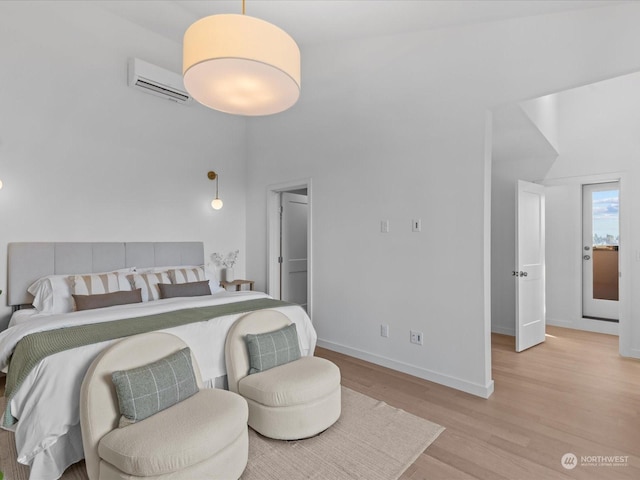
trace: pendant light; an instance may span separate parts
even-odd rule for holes
[[[183,44],[183,72],[185,88],[194,99],[210,108],[232,114],[251,116],[269,115],[284,111],[295,104],[300,94],[300,51],[294,39],[281,29],[263,20],[245,15],[245,0],[242,4],[242,14],[222,14],[205,17],[192,24],[185,33]]]

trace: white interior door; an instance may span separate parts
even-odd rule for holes
[[[516,221],[516,260],[517,270],[513,272],[516,284],[516,351],[519,352],[545,341],[545,336],[545,193],[544,186],[518,180],[517,190]]]
[[[619,182],[604,183],[583,185],[583,243],[582,247],[583,269],[583,317],[596,319],[618,321],[619,315]]]
[[[307,248],[308,196],[283,191],[282,196],[281,223],[282,227],[281,234],[281,299],[293,303],[300,304],[306,311],[307,305],[307,279],[308,271]]]

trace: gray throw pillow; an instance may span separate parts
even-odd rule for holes
[[[250,367],[249,374],[259,373],[268,369],[291,362],[300,358],[300,353],[296,325],[293,323],[288,326],[275,331],[259,334],[246,334],[245,339],[248,351]]]
[[[192,364],[190,348],[187,347],[175,353],[147,365],[128,370],[112,372],[112,380],[115,386],[121,415],[120,427],[126,426],[146,418],[190,397],[199,391]]]
[[[139,288],[131,291],[118,291],[109,293],[89,295],[79,295],[73,294],[75,305],[77,311],[87,310],[107,307],[111,306],[138,303],[142,303],[141,291]]]
[[[203,280],[205,281],[200,281],[178,284],[171,284],[159,283],[158,286],[160,290],[160,298],[189,297],[211,295],[211,291],[209,285],[209,280]]]

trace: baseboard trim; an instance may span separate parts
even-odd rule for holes
[[[323,348],[340,353],[417,377],[477,396],[484,398],[489,398],[494,391],[494,381],[492,380],[486,385],[482,385],[470,382],[454,377],[431,371],[427,369],[384,357],[336,343],[318,339],[317,345]]]
[[[547,319],[547,325],[555,326],[577,330],[579,330],[618,336],[619,334],[619,324],[616,322],[605,322],[584,317],[581,317],[573,321],[554,319]]]
[[[621,348],[620,351],[620,355],[624,357],[640,359],[640,349],[631,349]]]
[[[546,324],[548,325],[561,327],[566,328],[573,328],[574,323],[566,320],[552,319],[547,318],[546,320]]]
[[[515,336],[515,328],[512,328],[500,326],[492,326],[492,330],[491,328],[492,333],[502,334],[510,336]]]

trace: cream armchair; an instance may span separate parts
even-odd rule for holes
[[[120,415],[117,396],[110,375],[115,370],[125,370],[149,364],[186,347],[183,341],[174,335],[158,332],[129,337],[113,345],[100,354],[91,365],[82,383],[80,405],[81,427],[87,472],[90,480],[131,479],[177,480],[210,479],[238,479],[246,467],[248,455],[247,405],[243,397],[224,390],[202,388],[202,379],[196,362],[192,355],[193,368],[200,391],[187,399],[134,424],[118,429]]]
[[[248,375],[250,367],[245,337],[248,333],[257,334],[274,331],[291,324],[289,318],[275,310],[261,310],[248,314],[237,320],[228,333],[225,346],[225,355],[229,390],[240,394],[247,400],[249,407],[249,426],[266,437],[290,440],[310,437],[323,431],[337,421],[341,412],[341,378],[339,368],[328,360],[311,356],[302,358],[261,372]]]

